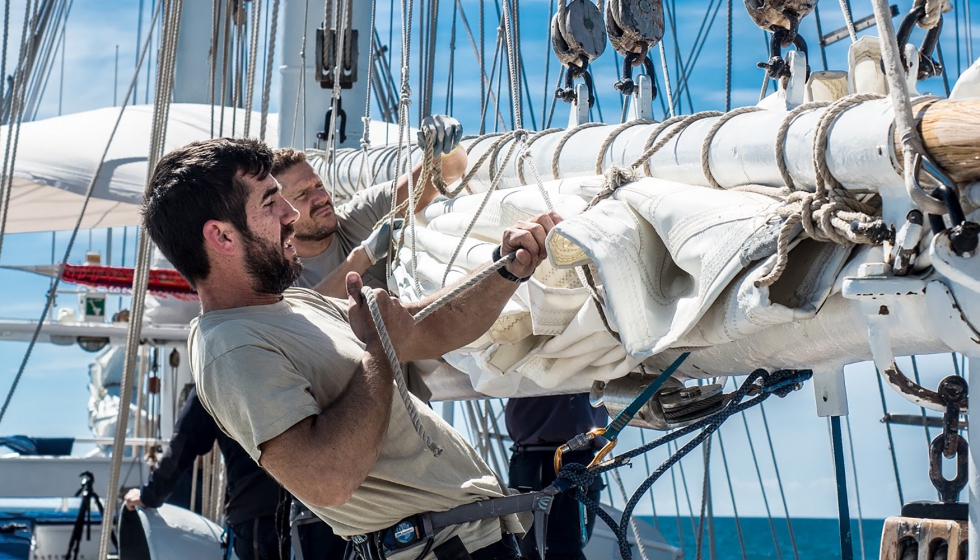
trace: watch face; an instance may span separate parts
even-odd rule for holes
[[[415,537],[415,526],[409,521],[403,521],[394,527],[394,536],[396,541],[401,544],[406,544],[412,542]]]

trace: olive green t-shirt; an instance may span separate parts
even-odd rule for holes
[[[318,414],[340,396],[359,367],[364,348],[349,327],[346,301],[324,297],[310,290],[295,288],[287,290],[282,300],[272,305],[254,306],[205,313],[193,322],[188,344],[192,368],[201,401],[224,431],[237,440],[257,463],[261,458],[260,446],[307,417]],[[402,519],[418,513],[444,511],[466,503],[506,495],[506,487],[463,437],[422,402],[414,398],[424,426],[444,451],[438,458],[426,449],[413,427],[404,405],[397,395],[393,397],[387,435],[373,470],[347,503],[337,507],[306,506],[331,526],[338,535],[347,536],[388,528]],[[521,534],[525,529],[515,516],[467,524],[441,533],[436,544],[458,533],[469,551],[475,551],[500,539],[501,529]]]

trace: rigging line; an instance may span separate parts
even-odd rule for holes
[[[674,38],[674,49],[675,71],[679,85],[686,81],[686,69],[682,59],[680,45],[676,34],[677,22],[677,9],[676,0],[672,0],[669,7],[668,14],[672,22],[672,31]],[[682,90],[679,86],[676,91],[677,95],[676,97],[677,107],[679,111],[683,112],[682,97]],[[692,99],[689,91],[686,96],[690,112],[694,111]],[[708,9],[705,13],[705,17],[707,17],[707,12],[710,11],[711,2]]]
[[[956,357],[956,353],[954,352],[950,352],[950,355],[952,359],[954,370],[955,375],[960,376],[962,376],[962,374],[958,363]]]
[[[675,74],[680,81],[682,74],[681,69],[680,46],[677,34],[677,24],[675,15],[676,7],[674,0],[664,0],[664,6],[667,18],[670,22],[670,27],[674,45],[674,58]],[[675,112],[683,112],[682,101],[679,95],[674,99],[674,104],[671,105],[671,115],[674,116]],[[661,41],[661,47],[663,47],[663,41]]]
[[[814,6],[814,16],[819,46],[820,44],[820,49],[824,71],[828,71],[828,64],[826,50],[826,46],[823,37],[822,25],[820,15],[819,7],[816,3]]]
[[[526,66],[520,63],[519,68],[523,83],[522,94],[522,106],[523,104],[523,91],[530,91],[530,87],[527,76]],[[537,130],[536,118],[534,110],[533,103],[530,99],[530,94],[528,94],[527,108],[529,112],[532,123],[532,129]],[[516,9],[514,13],[517,13]]]
[[[302,140],[305,144],[306,137],[305,122],[306,115],[305,108],[305,86],[306,64],[306,52],[308,33],[308,24],[310,0],[306,0],[304,12],[304,31],[301,39],[300,56],[300,71],[299,82],[297,86],[296,105],[295,103],[291,134],[290,145],[295,147],[296,143],[296,132],[300,117],[300,107],[302,103],[303,131]]]
[[[82,207],[71,234],[57,275],[53,278],[51,286],[48,292],[45,306],[37,322],[24,356],[2,406],[0,406],[0,424],[3,419],[22,376],[44,324],[44,320],[48,315],[53,304],[60,281],[80,229],[86,208],[92,197],[96,183],[106,158],[113,139],[120,125],[125,108],[140,71],[141,64],[138,64],[124,100],[98,165],[87,187],[82,203]],[[143,61],[149,45],[149,36],[144,44],[139,61]],[[159,5],[153,19],[154,23],[159,13]]]
[[[487,103],[487,86],[492,83],[492,78],[488,78],[485,72],[482,49],[478,47],[472,31],[467,19],[465,9],[460,0],[456,0],[455,4],[459,9],[460,18],[466,31],[476,58],[480,65],[480,71],[482,78],[480,84],[480,95],[481,105]],[[496,105],[497,102],[491,91],[490,95]],[[498,109],[497,116],[503,121]],[[481,135],[485,132],[481,128]]]
[[[218,44],[220,37],[220,23],[223,3],[219,0],[212,0],[212,27],[211,44],[208,57],[209,61],[209,74],[208,93],[210,108],[210,137],[215,138],[215,109],[216,97],[215,93],[217,73],[217,58]]]
[[[828,429],[830,437],[832,460],[834,466],[837,498],[841,560],[853,560],[853,549],[848,498],[846,486],[846,471],[844,463],[840,416],[829,416],[828,421]]]
[[[26,84],[25,78],[28,70],[33,64],[34,48],[34,43],[28,39],[28,21],[32,24],[32,35],[36,21],[29,17],[31,9],[31,1],[25,3],[25,14],[18,65],[14,78],[14,82],[9,94],[11,101],[11,111],[10,115],[13,119],[13,133],[8,121],[8,130],[4,161],[0,175],[0,194],[2,194],[0,221],[0,255],[2,250],[11,199],[13,178],[18,147],[21,125],[23,120],[24,108],[23,104]],[[0,410],[0,421],[3,416],[3,410]]]
[[[259,136],[261,140],[265,141],[269,108],[272,75],[275,50],[277,29],[280,0],[273,0],[271,18],[271,22],[268,34],[266,36],[267,51],[261,107],[261,111],[260,132]],[[266,21],[269,22],[270,15],[268,10],[269,4],[267,3]]]
[[[863,517],[858,480],[853,438],[850,420],[850,416],[846,414],[845,418],[848,442],[851,461],[851,467],[854,484],[855,497],[858,515],[858,527],[861,556],[862,560],[867,560],[865,547],[865,543],[863,527]]]
[[[542,104],[542,112],[541,110],[543,124],[542,125],[543,129],[547,129],[548,125],[544,123],[545,115],[548,111],[548,83],[550,75],[550,69],[551,55],[545,56],[545,65],[544,76],[542,82],[543,89]],[[552,41],[552,27],[551,22],[554,18],[555,0],[550,0],[549,5],[549,11],[546,41],[545,45],[550,45]]]
[[[490,84],[483,81],[486,80],[485,63],[485,4],[484,0],[478,0],[479,34],[480,41],[479,45],[478,59],[481,77],[480,86],[480,96],[481,102],[485,107],[487,103],[487,90]],[[479,131],[481,135],[485,133],[486,124],[485,119],[486,110],[484,109],[481,114],[481,121]],[[472,33],[469,33],[469,26],[466,25],[469,34],[472,41]],[[465,14],[464,15],[464,24],[466,23]]]
[[[675,117],[675,108],[673,94],[671,87],[668,68],[665,51],[664,42],[661,40],[659,44],[659,51],[664,82],[666,92],[668,101],[667,106],[669,109],[669,118]]]
[[[792,525],[792,521],[789,513],[784,490],[778,465],[778,462],[776,458],[770,430],[765,412],[764,403],[760,403],[759,407],[762,417],[770,453],[772,457],[774,470],[787,525],[795,560],[800,560],[799,552]]]
[[[42,72],[45,76],[39,86],[35,84],[35,90],[31,96],[30,110],[28,112],[31,121],[35,120],[40,107],[40,102],[43,95],[46,91],[50,77],[53,72],[52,60],[57,56],[57,52],[60,48],[64,53],[64,43],[66,39],[65,30],[69,14],[74,0],[70,0],[67,5],[63,4],[61,5],[63,9],[59,11],[59,15],[55,19],[55,29],[61,28],[56,39],[52,40],[47,47],[43,56],[43,61],[38,70],[37,75],[40,76]],[[62,58],[62,82],[64,64]]]
[[[28,73],[29,79],[25,92],[25,115],[30,122],[37,110],[37,106],[44,91],[51,71],[50,61],[52,53],[60,42],[59,31],[66,6],[64,1],[54,0],[54,2],[45,2],[41,23],[37,27],[35,37],[39,37],[40,46],[35,48],[35,58],[35,62]],[[53,23],[54,33],[50,32]]]
[[[136,38],[136,44],[137,46],[141,44],[142,34],[143,14],[144,8],[144,0],[139,0],[138,11],[137,33]],[[136,59],[133,64],[138,64],[138,51],[134,55]],[[134,98],[138,96],[138,85],[136,90],[134,88]],[[0,98],[2,98],[2,94],[0,94]]]
[[[733,0],[727,0],[726,14],[727,18],[726,43],[727,41],[726,54],[726,91],[725,112],[731,111],[732,77],[732,61],[733,17]]]
[[[698,529],[695,520],[694,512],[689,489],[682,461],[678,461],[677,464],[679,468],[681,476],[681,481],[689,512],[689,518],[692,530],[692,535],[697,535]],[[674,441],[674,449],[676,453],[679,450],[680,446],[678,442]]]
[[[851,12],[850,0],[839,0],[840,5],[847,29],[852,42],[853,43],[857,41],[856,31],[853,22]]]
[[[678,538],[681,551],[681,556],[684,557],[685,545],[685,540],[681,518],[679,496],[677,489],[676,476],[673,468],[669,469],[671,477],[675,507],[676,520],[678,533]],[[669,441],[666,448],[668,458],[671,456],[670,445]]]
[[[251,117],[254,99],[254,88],[256,69],[259,52],[259,39],[261,8],[261,4],[262,0],[253,0],[252,5],[252,31],[251,42],[249,46],[248,59],[248,65],[246,83],[245,108],[245,118],[244,123],[243,136],[248,137],[250,133]]]
[[[693,106],[690,93],[688,86],[690,82],[689,78],[693,75],[694,68],[699,60],[701,52],[706,44],[709,35],[722,4],[721,0],[714,6],[714,11],[708,24],[700,43],[695,43],[696,53],[692,46],[692,54],[689,56],[687,65],[683,67],[678,94],[683,93],[686,95],[693,112]]]
[[[973,54],[973,43],[972,30],[971,11],[970,0],[964,0],[965,29],[966,39],[966,49],[967,59],[970,64],[975,60]]]
[[[656,504],[653,491],[649,494],[652,512],[654,528],[659,532],[660,531],[657,512]],[[650,465],[649,454],[644,453],[645,472],[649,475],[650,471]],[[645,430],[641,428],[638,428],[641,441],[641,446],[646,446],[645,434]]]
[[[945,92],[947,99],[950,94],[950,88],[947,71],[942,51],[941,42],[937,41],[936,45],[938,61],[939,61],[941,68],[941,73]]]
[[[760,488],[760,492],[762,496],[767,515],[768,522],[773,539],[775,550],[778,560],[782,560],[782,554],[780,548],[777,534],[762,476],[751,432],[747,420],[747,416],[743,410],[741,415],[746,433],[748,443]]]
[[[962,73],[961,58],[960,35],[959,8],[959,0],[953,0],[954,16],[954,28],[955,34],[956,54],[957,76],[958,76]]]
[[[511,103],[513,114],[512,128],[516,130],[523,129],[523,118],[522,109],[523,103],[520,80],[520,71],[516,46],[515,32],[510,0],[503,0],[503,9],[502,18],[507,54],[509,84],[511,92]]]
[[[449,52],[449,66],[447,80],[447,84],[445,104],[445,114],[452,115],[452,103],[454,94],[455,70],[456,39],[458,20],[458,2],[453,2],[453,11]]]
[[[709,434],[704,442],[703,452],[704,462],[703,471],[702,496],[699,519],[697,527],[696,546],[695,560],[702,560],[703,556],[703,536],[706,518],[706,513],[707,505],[710,500],[710,460],[711,446],[713,439],[713,434]]]
[[[642,541],[642,537],[635,517],[631,516],[629,520],[629,525],[634,535],[635,541],[641,560],[649,560],[645,547]],[[619,489],[623,499],[624,505],[629,503],[629,498],[626,492],[624,483],[618,469],[612,469],[611,474]],[[610,489],[610,495],[612,494]],[[652,499],[652,491],[651,496]]]
[[[557,98],[556,96],[552,96],[550,107],[547,118],[543,124],[543,128],[546,130],[550,128],[556,106]],[[563,66],[560,69],[559,75],[556,83],[555,90],[559,87],[564,77],[565,69]]]
[[[719,445],[723,461],[724,468],[728,485],[730,497],[732,502],[734,519],[738,538],[742,554],[743,560],[748,560],[740,519],[737,509],[737,506],[725,449],[723,441],[723,437],[720,428],[717,433]]]
[[[224,34],[222,42],[222,58],[220,96],[220,102],[221,112],[219,119],[218,136],[224,136],[224,125],[225,109],[227,102],[226,88],[229,78],[228,74],[229,70],[231,23],[231,12],[233,8],[232,0],[226,0],[224,12]],[[161,48],[165,39],[161,35]],[[160,0],[161,3],[166,0]]]

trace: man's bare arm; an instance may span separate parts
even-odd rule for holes
[[[462,177],[465,172],[468,161],[465,149],[461,146],[452,153],[442,157],[443,175],[446,185],[451,184]],[[440,194],[430,178],[424,185],[422,194],[416,209],[416,213],[420,212]],[[408,174],[399,177],[396,187],[396,205],[400,204],[408,198]],[[421,174],[423,163],[419,162],[412,170],[413,184],[417,188]]]
[[[324,507],[334,507],[347,503],[353,493],[364,481],[374,467],[387,431],[392,398],[393,376],[379,344],[364,353],[360,365],[345,390],[327,409],[296,424],[278,436],[261,445],[261,465],[292,494],[308,504]]]
[[[399,358],[404,361],[437,358],[448,352],[459,348],[475,340],[489,329],[519,285],[497,274],[493,274],[477,285],[461,294],[418,324],[412,332],[410,339],[403,347],[397,347]],[[521,278],[531,275],[538,265],[546,258],[545,239],[548,233],[561,219],[556,213],[544,214],[505,230],[501,245],[501,254],[516,252],[515,261],[507,265],[507,270],[515,276]],[[418,303],[405,306],[409,313],[416,313],[448,291],[451,287],[440,291]]]

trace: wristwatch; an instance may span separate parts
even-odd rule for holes
[[[520,283],[528,281],[532,275],[522,278],[516,276],[508,271],[505,266],[496,270],[502,277],[510,281]],[[493,250],[492,262],[497,262],[502,258],[501,253],[501,246],[499,245]]]

